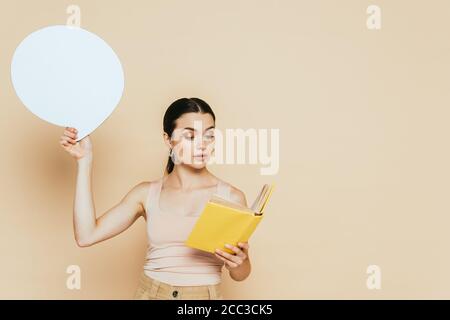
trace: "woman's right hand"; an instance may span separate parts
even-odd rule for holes
[[[92,160],[92,143],[89,135],[77,142],[76,140],[78,131],[74,128],[70,127],[66,127],[60,139],[60,144],[65,151],[66,151],[73,157],[77,160],[85,159]]]

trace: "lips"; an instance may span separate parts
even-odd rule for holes
[[[206,157],[206,155],[194,155],[193,157],[194,159],[203,161]]]

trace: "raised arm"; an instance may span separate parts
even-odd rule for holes
[[[134,186],[115,206],[108,210],[97,218],[92,193],[92,144],[88,136],[77,142],[76,141],[77,134],[75,129],[71,128],[66,128],[60,142],[64,149],[77,159],[78,168],[75,195],[74,204],[73,219],[74,233],[77,244],[81,247],[87,247],[110,238],[124,231],[136,221],[139,217],[145,213],[144,204],[150,182],[142,182]]]

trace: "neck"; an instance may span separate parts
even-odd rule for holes
[[[206,182],[206,184],[213,184],[214,182],[212,174],[208,171],[206,167],[199,169],[197,169],[181,164],[175,165],[173,171],[169,174],[167,179],[171,181],[171,183],[174,187],[186,190],[189,189],[193,189],[204,186]]]

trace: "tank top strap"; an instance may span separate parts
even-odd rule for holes
[[[216,194],[225,199],[229,200],[231,195],[231,187],[228,183],[222,182],[224,181],[219,180]]]

